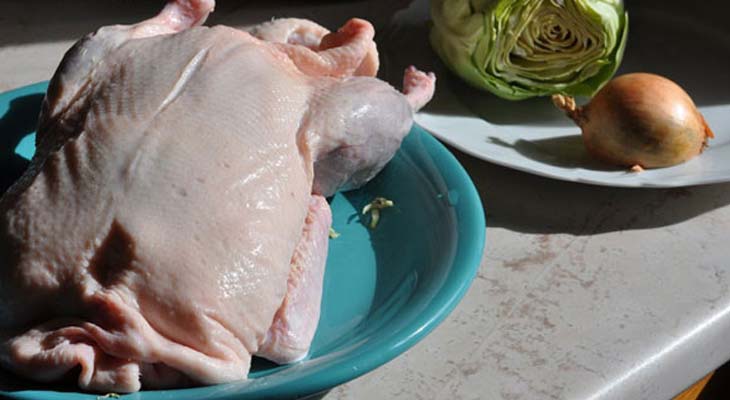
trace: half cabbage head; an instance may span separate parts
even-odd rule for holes
[[[628,17],[621,0],[432,0],[431,13],[433,24],[430,39],[434,49],[451,70],[471,84],[507,99],[516,100],[559,93],[575,96],[591,96],[612,77],[621,62],[628,33]]]

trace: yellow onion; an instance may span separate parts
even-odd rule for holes
[[[574,98],[563,95],[554,95],[552,99],[555,105],[564,111],[581,129],[584,143],[589,153],[600,160],[615,165],[630,167],[634,169],[666,167],[684,162],[700,154],[714,135],[689,95],[678,85],[669,79],[650,73],[632,73],[620,76],[610,81],[584,106],[576,106]]]

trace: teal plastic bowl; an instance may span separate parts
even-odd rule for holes
[[[331,240],[326,270],[321,317],[309,358],[293,365],[280,366],[256,359],[248,380],[213,386],[161,391],[147,391],[121,396],[125,399],[153,400],[258,399],[295,398],[321,392],[353,379],[391,360],[421,340],[445,318],[465,294],[478,269],[484,245],[485,221],[480,199],[468,175],[446,148],[419,127],[414,126],[396,156],[376,178],[360,190],[339,194],[332,198],[333,227],[341,236]],[[32,133],[47,83],[39,83],[0,95],[0,182],[6,186],[17,177],[34,150]],[[56,400],[86,399],[95,400],[97,396],[35,385],[29,386],[6,376],[3,380],[8,381],[0,394],[10,398]],[[384,210],[377,229],[368,229],[360,210],[377,195],[394,200],[395,207]]]

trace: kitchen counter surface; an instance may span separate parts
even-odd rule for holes
[[[668,399],[730,358],[730,274],[730,183],[675,189],[622,189],[585,185],[542,178],[486,163],[453,150],[479,187],[487,217],[487,240],[479,274],[460,306],[434,332],[408,352],[375,371],[331,391],[325,398],[330,399]],[[65,50],[81,36],[101,25],[136,21],[154,14],[160,2],[74,0],[65,2],[12,0],[0,2],[0,92],[50,78]],[[374,20],[376,27],[388,24],[391,18],[407,18],[414,5],[407,1],[315,2],[313,6],[303,2],[287,2],[287,14],[314,17],[321,15],[330,28],[353,14]],[[240,24],[281,14],[279,2],[267,2],[265,6],[233,1],[221,1],[209,23]],[[384,62],[384,75],[394,75],[395,63]],[[385,29],[392,34],[377,37],[386,41],[398,32]],[[420,30],[426,25],[398,25]],[[379,43],[387,60],[387,44]]]

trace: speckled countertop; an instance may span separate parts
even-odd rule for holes
[[[730,248],[727,237],[730,227],[730,184],[666,190],[633,190],[591,186],[550,180],[495,166],[454,151],[475,181],[484,202],[488,224],[486,249],[478,277],[454,313],[424,341],[388,364],[327,394],[326,399],[607,399],[667,399],[730,358],[730,290]],[[64,52],[77,38],[101,25],[136,21],[153,14],[160,2],[107,0],[37,1],[0,1],[0,92],[49,78]],[[381,26],[413,4],[409,1],[285,2],[288,12],[281,12],[281,2],[269,1],[264,7],[249,1],[220,1],[211,23],[242,24],[276,15],[318,16],[329,27],[354,14],[371,19]]]

